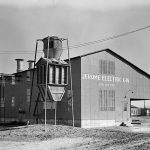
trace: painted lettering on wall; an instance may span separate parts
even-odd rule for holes
[[[85,80],[97,80],[106,82],[121,83],[129,83],[129,79],[124,77],[120,77],[105,75],[100,75],[86,74],[82,74],[82,79]]]
[[[100,86],[111,87],[115,87],[115,84],[114,83],[108,84],[110,83],[101,83],[101,82],[97,84]]]

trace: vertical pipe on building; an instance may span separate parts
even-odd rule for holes
[[[35,61],[31,60],[26,61],[28,62],[28,69],[30,69],[34,68],[34,62]]]
[[[23,60],[25,59],[15,59],[17,63],[17,67],[16,72],[19,72],[23,70]]]
[[[45,94],[45,133],[46,131],[46,117],[47,119],[46,115],[47,116],[46,112],[47,110],[46,106],[47,96],[47,85],[48,71],[48,63],[49,49],[49,45],[50,37],[48,35],[48,43],[47,56],[46,70],[46,80],[45,85],[46,83]]]
[[[70,58],[69,45],[68,40],[67,38],[67,43],[68,53],[69,67],[69,72],[70,70],[69,74],[70,72],[70,84],[71,92],[72,96],[71,94],[72,106],[72,114],[73,126],[74,128],[74,106],[73,101],[74,103],[73,98],[73,94],[72,81],[72,75],[71,62]]]

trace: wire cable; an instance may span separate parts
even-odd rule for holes
[[[125,36],[138,32],[142,30],[144,30],[150,28],[150,25],[140,28],[130,31],[122,33],[117,35],[113,35],[105,38],[93,41],[79,44],[70,46],[70,47],[68,48],[73,49],[77,48],[91,45],[104,42],[107,41],[119,38]],[[34,53],[34,51],[0,51],[0,54],[30,54]],[[67,47],[64,47],[63,50],[67,50]],[[42,50],[39,50],[38,53],[42,53]]]
[[[77,48],[85,46],[99,43],[114,39],[121,37],[126,36],[130,34],[132,34],[139,31],[144,30],[148,28],[150,28],[150,24],[149,26],[146,26],[138,29],[123,33],[116,35],[110,36],[106,38],[94,41],[89,42],[76,45],[70,46],[70,49]]]

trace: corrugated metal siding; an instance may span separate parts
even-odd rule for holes
[[[77,122],[78,126],[81,126],[81,58],[79,58],[77,59],[74,60],[74,59],[71,61],[72,65],[72,74],[73,84],[73,88],[74,104],[74,116],[76,121],[77,119],[78,124]]]
[[[75,58],[77,59],[73,59],[71,60],[72,70],[72,75],[73,87],[73,91],[74,107],[74,114],[75,122],[75,126],[81,126],[81,58]],[[71,103],[71,99],[68,99],[67,96],[67,91],[70,90],[70,74],[68,70],[68,84],[69,84],[66,90],[65,94],[61,103],[59,106],[59,108],[61,111],[61,112],[60,116],[65,119],[70,120],[72,123],[72,112]]]
[[[27,120],[29,119],[33,119],[33,113],[35,105],[35,102],[37,99],[38,90],[36,86],[34,86],[33,91],[32,103],[31,110],[31,116],[29,113],[29,106],[30,102],[28,100],[29,92],[27,93],[31,87],[31,79],[29,82],[28,79],[27,72],[21,72],[17,74],[20,75],[19,80],[16,80],[14,85],[11,84],[11,80],[7,81],[7,83],[5,86],[5,113],[4,115],[4,110],[1,109],[1,119],[3,123],[4,121],[4,116],[6,122],[9,121],[16,121],[20,120],[21,121],[23,119]],[[16,98],[15,99],[15,104],[16,105],[12,106],[12,97]],[[37,81],[36,77],[36,73],[35,71],[34,85],[36,85],[36,81]],[[21,110],[25,111],[25,114],[21,114],[20,115],[19,110]],[[32,77],[32,71],[31,73],[30,80]]]
[[[85,56],[81,58],[81,79],[82,77],[81,84],[81,116],[82,120],[113,120],[117,121],[128,120],[130,117],[130,98],[150,98],[150,80],[146,77],[135,70],[117,58],[108,53],[104,51],[102,52]],[[127,102],[127,111],[123,111],[123,106],[124,102]],[[108,106],[110,105],[115,105],[115,109]],[[99,105],[104,106],[100,108]],[[114,96],[116,98],[110,98]],[[102,79],[99,78],[104,78]]]

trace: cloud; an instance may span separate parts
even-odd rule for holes
[[[141,0],[62,0],[61,3],[64,4],[69,5],[73,7],[76,7],[84,9],[91,9],[105,11],[117,9],[131,8],[135,6],[145,6],[150,5],[150,1],[148,0],[143,0],[145,1]]]
[[[56,0],[0,0],[0,4],[3,5],[11,5],[19,7],[46,7],[51,5],[55,5],[56,4]]]
[[[12,5],[20,7],[45,7],[57,5],[62,5],[69,6],[82,9],[91,9],[103,11],[114,10],[118,9],[122,9],[131,8],[135,6],[139,7],[144,6],[150,5],[150,0],[0,0],[0,4],[7,5]]]

